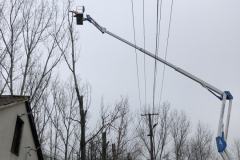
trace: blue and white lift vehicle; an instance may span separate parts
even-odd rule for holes
[[[79,13],[78,10],[79,7],[77,7],[77,11],[69,11],[76,14],[77,15],[73,16],[77,18],[77,24],[82,26],[83,22],[83,21],[87,21],[91,23],[99,30],[104,34],[105,33],[106,33],[133,47],[140,51],[157,60],[174,69],[178,72],[199,83],[200,84],[214,95],[219,99],[222,101],[218,127],[216,140],[217,146],[218,151],[223,159],[224,160],[232,160],[231,156],[227,149],[227,143],[228,133],[230,118],[232,103],[233,97],[229,91],[222,91],[202,80],[189,73],[174,65],[166,61],[165,60],[155,56],[155,55],[137,46],[132,43],[127,41],[120,37],[110,32],[103,27],[98,24],[90,15],[86,15],[86,18],[82,17],[85,9],[82,5],[82,10],[81,8]],[[225,132],[224,130],[224,126],[223,121],[224,113],[226,106],[226,100],[229,100],[228,110],[227,117],[225,125]]]

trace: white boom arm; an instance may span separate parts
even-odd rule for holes
[[[219,122],[216,140],[218,151],[221,155],[224,160],[232,160],[232,159],[226,147],[227,147],[227,140],[228,130],[229,126],[231,109],[232,105],[232,101],[233,97],[229,91],[224,92],[211,85],[204,81],[185,71],[178,67],[170,63],[139,47],[110,32],[106,30],[106,28],[101,27],[95,20],[88,15],[87,14],[87,18],[83,19],[88,21],[91,23],[98,29],[103,33],[106,33],[133,47],[153,58],[161,62],[174,69],[178,72],[199,83],[205,88],[207,89],[213,94],[221,100],[222,100]],[[225,106],[226,100],[229,100],[229,104],[225,129],[225,136],[224,134],[223,126],[224,127],[223,121]],[[215,93],[219,94],[221,96],[217,96]]]

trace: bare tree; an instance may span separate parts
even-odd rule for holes
[[[86,120],[88,109],[90,105],[91,101],[91,96],[88,95],[90,94],[86,94],[87,96],[86,104],[84,107],[83,102],[83,97],[84,93],[82,93],[79,87],[78,77],[76,69],[76,63],[79,57],[80,52],[79,51],[78,44],[79,35],[75,28],[75,23],[73,23],[73,16],[72,14],[68,14],[66,25],[65,36],[63,37],[63,41],[58,41],[58,38],[56,37],[57,44],[59,48],[61,51],[62,56],[63,56],[72,75],[75,88],[76,95],[79,106],[79,113],[80,121],[78,121],[81,127],[81,136],[79,140],[80,140],[80,148],[79,146],[81,153],[81,160],[85,160],[86,158],[86,147],[87,143],[91,141],[96,135],[98,135],[104,126],[98,130],[95,134],[91,135],[93,136],[87,140],[86,139]],[[67,5],[66,10],[70,11],[72,9],[73,1],[69,0],[65,2]],[[91,87],[88,93],[92,92],[91,91]]]
[[[86,118],[88,109],[90,105],[90,99],[92,97],[88,96],[87,98],[88,103],[87,103],[84,108],[82,104],[82,97],[83,93],[80,90],[78,80],[78,76],[76,68],[76,63],[78,60],[80,52],[78,46],[80,45],[76,43],[78,43],[79,35],[75,28],[75,24],[73,20],[73,15],[68,13],[68,17],[66,25],[66,33],[62,41],[57,42],[58,46],[67,65],[72,74],[75,87],[76,95],[79,103],[80,121],[78,121],[81,127],[81,137],[79,138],[80,142],[80,148],[79,146],[81,153],[81,160],[85,160],[86,158],[86,149],[87,143],[91,141],[95,138],[99,138],[98,134],[102,132],[105,127],[105,130],[109,129],[110,123],[111,125],[116,118],[117,120],[118,113],[120,113],[123,120],[122,122],[126,122],[124,115],[126,115],[126,111],[117,109],[117,111],[112,113],[110,113],[110,117],[103,117],[102,115],[102,122],[101,127],[97,128],[97,130],[94,130],[90,135],[86,136]],[[120,132],[118,137],[119,141],[118,146],[119,144],[119,155],[120,153],[120,140],[122,143],[122,137],[125,137],[126,127],[127,123],[122,123],[118,124],[121,125],[118,131]],[[72,1],[69,0],[65,3],[67,3],[67,10],[71,10],[72,6]],[[121,104],[123,108],[123,103]]]
[[[37,107],[33,112],[35,120],[39,123],[36,123],[36,128],[38,132],[38,136],[41,146],[42,147],[44,148],[47,143],[46,143],[49,137],[48,134],[48,125],[51,119],[52,114],[54,110],[54,108],[50,106],[49,97],[48,99],[50,93],[49,92],[45,92],[42,97],[39,101],[39,103],[42,107],[43,108]]]
[[[174,159],[179,160],[184,160],[187,155],[186,152],[187,148],[187,137],[190,132],[190,121],[187,117],[184,111],[181,111],[180,113],[176,110],[174,110],[171,115],[172,119],[172,122],[170,132],[173,139],[173,153],[172,155]]]
[[[0,68],[0,95],[4,94],[19,95],[26,95],[30,96],[30,99],[32,110],[41,144],[48,139],[47,132],[47,125],[49,121],[49,114],[51,114],[53,110],[49,104],[50,104],[49,98],[51,82],[54,74],[53,72],[54,68],[58,65],[61,59],[55,37],[62,37],[64,32],[62,31],[63,27],[64,18],[61,20],[57,19],[60,17],[58,8],[58,1],[52,0],[51,1],[43,0],[39,1],[35,0],[2,0],[0,3]]]
[[[96,129],[89,135],[87,139],[91,140],[88,146],[89,154],[88,158],[93,160],[102,159],[103,156],[102,147],[106,148],[107,152],[106,151],[106,156],[108,160],[116,159],[113,160],[123,160],[127,159],[128,153],[132,159],[136,159],[140,157],[140,149],[141,147],[139,141],[134,133],[136,132],[131,128],[133,128],[132,123],[134,119],[130,111],[128,101],[128,97],[121,96],[121,99],[114,104],[116,105],[111,105],[105,106],[102,98],[101,109],[101,114],[100,119],[97,124]],[[102,133],[106,133],[107,137],[107,142],[104,147],[102,145],[103,141],[101,135],[97,133],[100,131]],[[110,146],[116,146],[113,151]],[[115,155],[113,157],[112,151]]]
[[[30,100],[34,107],[37,102],[38,102],[48,85],[51,77],[53,68],[60,62],[61,54],[56,53],[57,47],[56,42],[52,35],[57,35],[61,33],[62,26],[61,22],[57,24],[57,14],[58,16],[57,3],[54,1],[20,0],[13,0],[7,1],[3,0],[1,4],[2,8],[0,14],[1,18],[0,33],[0,43],[4,48],[1,50],[0,65],[2,69],[1,76],[4,80],[1,90],[1,94],[6,94],[6,93],[22,95],[30,95]]]
[[[135,133],[133,129],[133,122],[135,117],[133,115],[130,110],[129,106],[128,97],[125,97],[121,96],[121,100],[115,105],[119,108],[119,118],[114,121],[111,125],[111,130],[112,128],[111,134],[112,140],[111,138],[112,143],[116,144],[116,160],[120,160],[127,159],[128,154],[130,153],[131,157],[135,159],[139,157],[140,149],[140,144]]]
[[[213,159],[213,149],[212,142],[213,134],[208,125],[205,125],[200,122],[199,122],[197,126],[197,129],[194,136],[188,141],[188,152],[187,159],[192,160],[190,159],[203,160],[208,160]]]
[[[77,95],[75,89],[74,81],[72,77],[70,77],[67,82],[64,83],[54,84],[52,91],[53,97],[53,106],[54,110],[51,114],[51,122],[53,126],[54,126],[56,130],[54,131],[51,130],[50,135],[51,136],[50,141],[51,147],[50,145],[52,155],[56,156],[57,152],[60,152],[60,156],[61,154],[66,160],[78,157],[80,157],[80,153],[78,151],[78,144],[79,140],[78,137],[78,132],[77,132],[80,128],[78,123],[82,123],[78,120],[80,119],[78,102]],[[85,85],[84,85],[80,88],[81,92]]]
[[[155,144],[156,148],[155,159],[158,159],[158,156],[160,160],[167,156],[170,152],[171,151],[166,150],[166,146],[167,146],[170,140],[170,138],[169,136],[172,119],[172,117],[170,117],[170,103],[166,102],[160,107],[159,120],[159,127],[156,128],[156,137],[158,137],[159,138],[155,138]]]
[[[54,160],[56,157],[62,153],[63,153],[61,149],[60,148],[61,139],[59,138],[60,134],[59,129],[61,125],[60,116],[60,114],[58,110],[58,106],[59,100],[58,102],[60,89],[58,86],[60,85],[58,81],[56,79],[53,84],[52,82],[52,89],[51,91],[53,99],[52,104],[54,111],[52,115],[48,114],[51,118],[51,121],[49,125],[49,129],[50,131],[49,136],[50,136],[49,140],[50,156],[54,158],[51,158]]]
[[[3,86],[1,93],[4,93],[6,87],[8,88],[11,95],[15,94],[14,93],[14,87],[13,82],[17,79],[19,75],[15,75],[17,72],[16,68],[19,61],[21,57],[21,52],[20,48],[21,48],[20,38],[24,25],[22,22],[22,18],[20,13],[24,2],[23,0],[12,0],[10,1],[2,1],[1,4],[0,33],[1,46],[3,46],[1,52],[2,57],[1,55],[1,62],[0,64],[2,69],[1,76],[5,81]]]
[[[232,148],[232,154],[234,159],[239,160],[240,160],[240,139],[238,138],[236,139],[235,139],[233,144],[231,148]]]

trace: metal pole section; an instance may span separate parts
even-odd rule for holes
[[[228,159],[224,152],[219,152],[223,159],[224,160],[228,160]]]
[[[228,131],[229,127],[230,118],[232,103],[232,99],[230,99],[229,102],[228,110],[226,123],[225,126],[226,124],[225,129],[225,140],[227,144],[227,142]]]
[[[225,151],[224,151],[229,160],[232,160],[232,158],[230,154],[227,149],[226,147]]]
[[[152,129],[151,118],[151,114],[150,113],[148,114],[149,118],[149,124],[150,134],[150,138],[151,152],[151,160],[153,160],[153,146],[152,135],[153,137]]]
[[[222,137],[221,130],[223,126],[223,122],[224,112],[226,100],[226,93],[223,93],[223,96],[221,108],[219,120],[218,130],[217,135],[218,136],[223,138],[225,137]]]

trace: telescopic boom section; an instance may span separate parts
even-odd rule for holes
[[[122,38],[106,30],[107,29],[102,27],[89,15],[87,15],[87,18],[83,19],[88,21],[91,23],[99,30],[103,33],[106,33],[133,47],[140,51],[157,60],[174,69],[178,72],[197,82],[207,89],[213,94],[221,100],[222,100],[219,122],[218,131],[217,135],[216,140],[218,151],[221,155],[224,160],[229,160],[233,159],[231,158],[229,153],[226,148],[227,146],[227,139],[229,124],[230,120],[230,116],[232,104],[232,100],[233,98],[230,92],[228,91],[223,92],[215,87],[204,81],[191,74],[172,64],[164,60],[145,50],[144,49],[137,46],[130,42],[129,42]],[[224,126],[223,122],[223,118],[224,114],[226,100],[229,100],[229,106],[227,115],[227,119],[225,127],[225,135],[224,133],[223,126]],[[221,96],[217,96],[215,93],[219,94]]]

